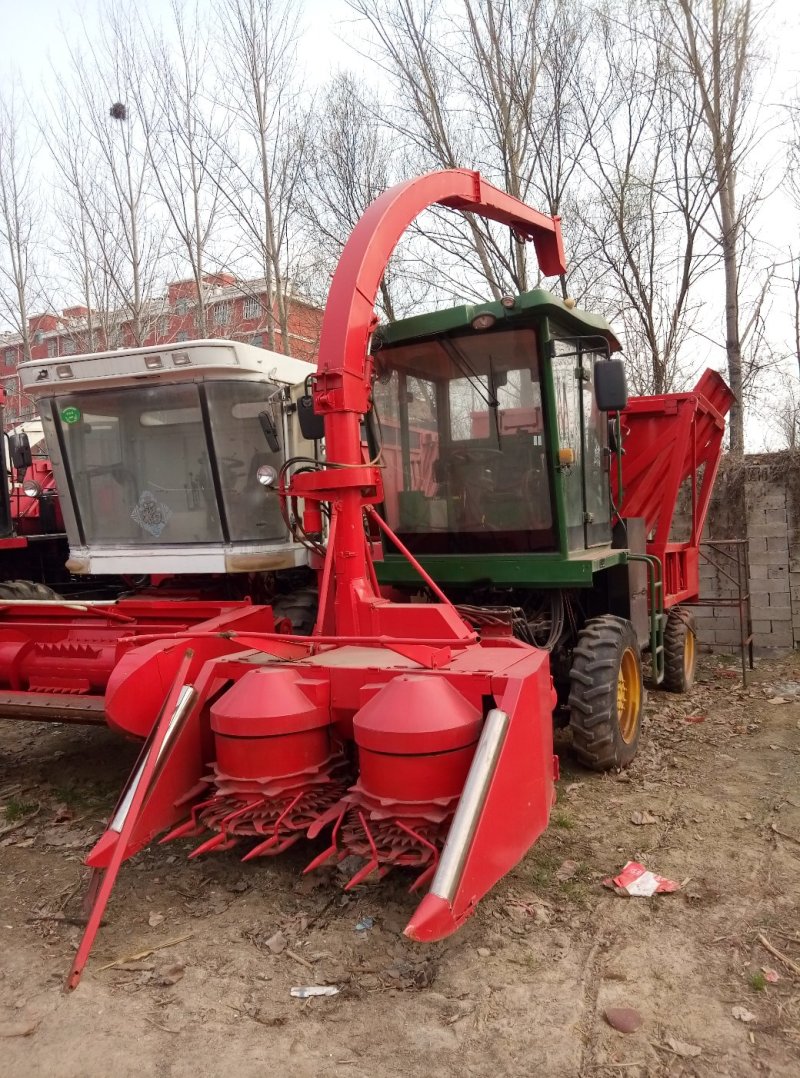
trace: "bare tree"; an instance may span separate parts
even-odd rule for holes
[[[107,261],[112,254],[97,238],[86,207],[94,201],[87,196],[93,187],[88,169],[78,153],[72,153],[61,160],[53,190],[52,221],[54,232],[49,248],[54,284],[58,284],[64,307],[71,305],[85,307],[86,315],[71,327],[71,336],[79,352],[108,347],[114,336],[119,321],[113,274],[108,272]]]
[[[604,299],[623,327],[632,384],[637,393],[665,393],[680,379],[684,347],[698,307],[692,301],[694,285],[715,260],[704,242],[703,230],[714,196],[712,161],[703,138],[702,107],[692,79],[676,68],[665,40],[663,15],[658,10],[627,2],[599,12],[595,26],[598,54],[604,58],[596,84],[580,99],[586,120],[587,148],[582,170],[584,183],[594,196],[586,199],[582,215],[604,283]]]
[[[751,0],[664,0],[663,9],[673,28],[672,42],[676,57],[693,79],[700,98],[703,122],[710,144],[714,166],[715,205],[719,230],[718,239],[724,270],[726,349],[729,381],[736,399],[730,413],[730,447],[732,453],[740,455],[744,450],[743,369],[740,311],[740,264],[745,205],[737,186],[744,158],[753,143],[750,122],[754,107],[753,77],[756,60],[757,17]]]
[[[160,283],[165,222],[154,197],[153,158],[146,146],[145,129],[153,124],[151,114],[142,119],[141,110],[152,110],[152,103],[135,94],[141,83],[142,45],[137,20],[124,10],[107,9],[99,35],[87,41],[84,51],[68,46],[70,73],[55,72],[59,98],[51,110],[52,124],[50,135],[56,166],[64,183],[71,191],[93,235],[106,274],[112,283],[115,312],[112,339],[124,321],[135,344],[144,343],[158,313],[151,299]]]
[[[396,181],[396,164],[391,137],[376,121],[371,109],[365,102],[367,90],[351,73],[342,72],[335,75],[320,96],[325,102],[314,118],[314,139],[309,141],[303,178],[304,192],[302,212],[321,257],[318,269],[322,279],[333,269],[344,245],[359,219],[370,203]],[[390,321],[396,317],[396,299],[391,285],[397,274],[391,262],[380,284],[379,304],[385,317]]]
[[[461,0],[458,5],[433,0],[347,0],[371,32],[370,55],[377,54],[392,80],[394,93],[383,113],[406,147],[407,169],[475,167],[521,200],[540,203],[542,192],[552,213],[559,210],[574,162],[572,112],[557,129],[562,113],[550,104],[535,108],[540,78],[545,78],[549,88],[557,87],[563,102],[568,100],[567,82],[576,69],[574,59],[566,69],[545,52],[558,26],[563,30],[577,10],[568,0]],[[528,267],[525,249],[504,231],[468,213],[457,219],[438,211],[424,222],[437,280],[454,295],[484,295],[487,287],[496,299],[509,290],[522,291],[534,285],[538,275]],[[543,148],[557,144],[562,158],[556,162]],[[573,40],[580,52],[577,32]]]
[[[787,449],[793,452],[800,451],[800,383],[795,375],[791,374],[784,380],[778,398],[770,408],[767,424],[772,433],[778,438],[778,449]]]
[[[144,135],[144,146],[156,187],[167,213],[180,260],[188,262],[196,293],[194,313],[195,330],[199,337],[208,337],[208,287],[205,279],[212,242],[220,218],[221,182],[225,164],[225,124],[219,106],[207,92],[210,73],[210,45],[196,8],[187,12],[179,0],[171,0],[171,33],[149,31],[145,67],[141,70],[132,68],[135,77],[134,96]]]
[[[800,214],[800,93],[789,106],[790,134],[788,141],[787,165],[785,176],[788,191],[796,212]],[[790,277],[792,297],[793,347],[797,366],[797,372],[800,376],[800,253],[790,244],[789,253]]]
[[[581,180],[581,167],[588,151],[588,136],[598,122],[605,96],[597,90],[597,65],[585,7],[574,0],[550,0],[541,18],[540,65],[537,89],[527,121],[532,126],[537,162],[534,182],[541,209],[553,215],[561,215],[565,244],[568,254],[568,271],[561,284],[564,294],[591,305],[599,303],[603,293],[597,288],[603,273],[593,254],[594,246],[585,229],[586,205],[593,197]]]
[[[231,139],[225,150],[229,170],[219,186],[250,266],[254,261],[263,277],[267,299],[264,314],[269,347],[289,350],[288,299],[291,292],[297,206],[306,144],[306,118],[300,106],[297,82],[296,45],[301,8],[290,0],[224,0],[216,11],[223,42],[218,54],[221,91],[231,124],[239,133],[238,139]]]
[[[16,103],[14,90],[7,97],[0,100],[0,314],[14,329],[21,339],[23,361],[31,358],[31,335],[29,321],[33,304],[43,302],[42,291],[35,267],[36,249],[43,220],[42,212],[43,202],[36,180],[35,157],[37,150],[23,131]]]

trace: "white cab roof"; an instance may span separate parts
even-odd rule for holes
[[[78,389],[114,387],[130,384],[240,378],[256,379],[296,386],[317,370],[314,364],[237,341],[214,339],[188,341],[149,347],[143,347],[30,361],[19,366],[19,375],[26,394],[33,398],[52,395],[56,386],[63,393]]]

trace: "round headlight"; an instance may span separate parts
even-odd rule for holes
[[[37,481],[30,479],[26,479],[22,485],[22,490],[25,496],[32,498],[38,497],[42,492],[42,487]]]
[[[275,468],[266,464],[259,467],[256,474],[259,483],[266,487],[271,487],[277,484],[278,474]]]

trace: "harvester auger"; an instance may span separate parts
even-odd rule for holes
[[[363,864],[348,886],[400,866],[413,870],[412,889],[428,886],[405,931],[414,941],[436,941],[457,930],[490,888],[519,861],[547,826],[559,767],[553,747],[553,717],[563,665],[575,652],[570,699],[587,744],[597,749],[608,726],[618,749],[605,766],[624,765],[638,738],[643,696],[640,651],[652,641],[661,649],[668,601],[641,524],[638,548],[653,577],[651,611],[630,580],[635,549],[611,536],[607,413],[618,413],[627,404],[621,364],[609,356],[620,345],[605,322],[572,311],[546,292],[437,316],[393,365],[391,329],[378,333],[373,304],[387,261],[403,232],[423,209],[437,203],[507,224],[519,241],[532,241],[543,275],[565,272],[559,219],[537,213],[468,171],[450,169],[401,184],[379,197],[360,219],[343,252],[326,305],[311,414],[324,421],[325,461],[308,456],[285,461],[277,491],[294,535],[307,545],[318,564],[319,607],[312,637],[259,631],[197,632],[139,638],[112,673],[105,699],[110,723],[137,733],[152,726],[148,707],[135,708],[142,683],[172,684],[109,825],[91,854],[94,905],[67,984],[77,985],[121,863],[156,837],[195,839],[194,855],[237,847],[246,859],[275,854],[324,831],[326,845],[307,867],[356,853]],[[553,592],[545,619],[519,612],[519,562],[540,557]],[[718,461],[724,409],[705,402],[711,423],[702,447],[711,481]],[[532,311],[543,331],[527,336],[515,328],[514,317]],[[512,436],[516,472],[502,479],[503,438]],[[397,409],[374,415],[381,385],[397,394]],[[539,371],[552,361],[559,383],[540,390]],[[592,661],[592,631],[602,629],[599,676]],[[365,453],[361,429],[366,420],[376,453]]]

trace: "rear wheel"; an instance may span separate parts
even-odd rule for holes
[[[670,692],[681,693],[689,692],[693,687],[695,678],[697,653],[695,621],[693,615],[678,608],[673,608],[669,613],[664,636],[664,660],[665,664],[664,679],[661,687]]]
[[[632,625],[625,620],[609,614],[588,621],[579,635],[570,672],[570,724],[575,752],[581,763],[594,770],[601,771],[624,767],[631,763],[638,749],[644,702],[644,690],[639,646]]]
[[[61,596],[46,585],[34,581],[18,580],[0,582],[0,600],[45,601],[60,600]]]
[[[276,596],[271,603],[274,617],[276,622],[281,619],[287,618],[291,621],[293,634],[308,636],[313,632],[316,620],[318,604],[318,594],[315,589],[305,588],[285,594]]]

